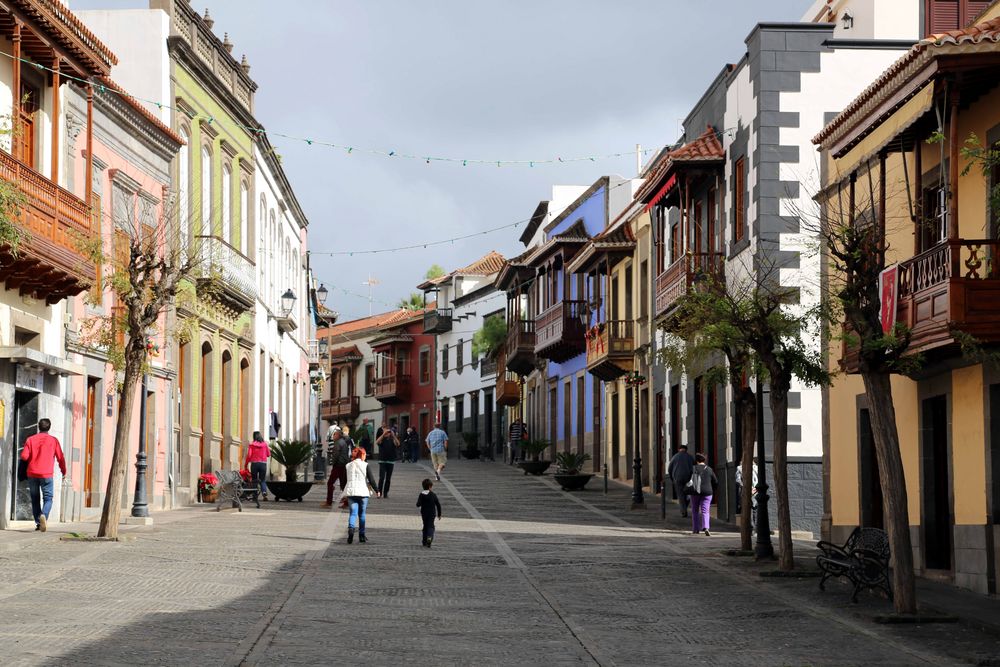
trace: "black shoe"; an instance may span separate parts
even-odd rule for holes
[[[710,536],[710,532],[709,529],[704,529],[704,531],[703,531],[705,536]]]
[[[362,543],[366,543],[367,541],[366,536],[364,533],[360,533],[359,536],[359,542]]]
[[[688,513],[685,512],[681,514],[682,518],[687,518],[689,517]]]
[[[38,524],[36,524],[35,532],[36,531],[40,531],[41,529],[40,525]]]
[[[354,539],[354,529],[350,528],[348,530],[347,544],[352,544]]]
[[[439,481],[440,481],[440,476],[439,472],[435,471],[436,480]]]
[[[427,548],[431,548],[432,546],[432,544],[433,538],[428,538],[426,541],[425,545]]]

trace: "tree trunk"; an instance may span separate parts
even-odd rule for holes
[[[752,476],[754,452],[754,444],[756,440],[756,419],[755,394],[749,387],[733,386],[734,394],[737,398],[737,410],[741,417],[741,485],[741,503],[740,526],[741,550],[746,551],[753,551],[752,534],[752,495],[753,491]]]
[[[869,409],[885,512],[885,520],[890,543],[893,578],[894,607],[897,613],[914,614],[917,609],[912,548],[910,536],[906,482],[901,456],[891,385],[890,374],[883,372],[861,372],[869,404]]]
[[[790,571],[794,569],[793,547],[791,538],[790,507],[788,492],[787,465],[787,416],[788,404],[787,395],[789,383],[785,378],[777,377],[772,371],[772,382],[770,390],[770,403],[772,415],[773,455],[773,467],[774,485],[777,501],[777,515],[779,544],[778,563],[780,571]]]
[[[125,485],[129,454],[130,428],[136,387],[141,375],[145,352],[141,342],[128,341],[126,352],[123,383],[119,392],[118,411],[112,460],[108,480],[105,500],[98,532],[99,537],[117,538],[118,534],[123,500],[126,492]]]

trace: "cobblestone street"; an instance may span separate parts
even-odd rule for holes
[[[95,530],[93,525],[56,526],[48,533],[0,533],[0,632],[5,664],[134,664],[223,665],[347,664],[858,665],[974,664],[999,657],[997,638],[963,623],[889,626],[872,623],[870,616],[890,610],[888,603],[867,595],[851,606],[847,588],[836,583],[820,594],[815,579],[762,579],[756,572],[772,567],[719,555],[737,542],[731,531],[707,537],[686,535],[678,518],[664,531],[654,497],[647,510],[628,511],[628,490],[616,485],[606,497],[597,477],[586,492],[566,495],[548,478],[529,478],[500,463],[451,463],[437,487],[445,512],[432,550],[421,548],[415,497],[428,468],[399,464],[389,499],[371,501],[367,544],[345,544],[347,512],[322,510],[317,488],[301,503],[268,503],[261,509],[215,512],[204,506],[157,515],[155,526],[128,528],[129,540],[118,544],[60,541],[60,533]],[[807,545],[801,544],[802,564],[807,565]]]

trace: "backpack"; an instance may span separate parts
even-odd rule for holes
[[[707,467],[699,470],[696,465],[692,472],[692,476],[686,486],[686,490],[689,495],[706,495],[711,492],[711,484],[710,480],[703,480],[703,474],[707,471]]]

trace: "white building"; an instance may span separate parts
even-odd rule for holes
[[[496,363],[473,350],[473,337],[483,326],[488,317],[497,316],[503,319],[506,301],[504,293],[494,287],[494,281],[505,262],[504,256],[493,251],[469,265],[418,285],[427,296],[433,295],[437,307],[424,315],[424,333],[436,333],[438,354],[436,391],[442,425],[448,431],[450,439],[464,450],[463,433],[479,433],[479,448],[490,450],[500,442],[501,424],[494,398],[496,379]]]

